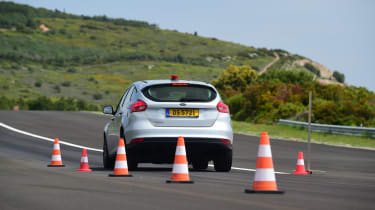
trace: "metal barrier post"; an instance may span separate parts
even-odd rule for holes
[[[309,105],[308,122],[308,144],[307,151],[308,149],[307,154],[307,171],[311,172],[310,168],[311,146],[311,111],[312,97],[312,93],[310,90],[309,95]]]

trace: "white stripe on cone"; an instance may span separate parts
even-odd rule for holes
[[[298,159],[297,161],[297,165],[304,165],[304,160],[302,159]]]
[[[116,161],[115,166],[116,169],[121,168],[128,168],[127,161]]]
[[[177,146],[176,149],[175,155],[186,155],[186,151],[184,146]]]
[[[187,174],[188,172],[188,168],[187,164],[175,164],[173,165],[173,169],[172,173],[175,174],[175,173],[182,174]]]
[[[61,156],[59,155],[52,155],[52,159],[51,157],[52,161],[61,161]]]
[[[118,154],[126,154],[125,147],[119,147],[117,153]]]
[[[83,156],[82,158],[81,156],[81,162],[86,162],[84,163],[88,162],[88,157],[87,156]]]
[[[258,157],[272,157],[271,149],[269,145],[259,145],[258,153]]]
[[[59,144],[54,144],[54,145],[53,149],[56,150],[60,150],[60,148]]]
[[[256,171],[254,181],[276,181],[274,171],[273,167],[272,169],[261,169],[257,168]]]

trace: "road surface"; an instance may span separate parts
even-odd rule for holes
[[[275,172],[285,172],[276,174],[278,188],[286,193],[282,195],[244,194],[244,190],[252,187],[259,137],[236,134],[234,138],[234,159],[233,166],[237,168],[228,173],[214,171],[212,167],[205,171],[190,170],[190,178],[196,182],[192,184],[165,184],[166,179],[170,179],[172,165],[141,164],[139,170],[130,172],[134,177],[107,177],[112,171],[103,169],[101,159],[102,153],[97,151],[88,151],[89,166],[94,170],[90,173],[76,172],[80,161],[81,149],[60,144],[64,168],[46,168],[50,161],[53,143],[0,127],[0,209],[182,209],[326,209],[374,209],[375,203],[375,151],[338,147],[316,144],[312,144],[312,156],[311,169],[325,171],[327,173],[318,173],[308,176],[297,176],[289,174],[295,169],[298,151],[305,151],[306,143],[271,139],[271,143]],[[101,149],[102,143],[103,128],[109,116],[78,112],[0,111],[0,122],[21,130],[50,138],[59,137],[62,141],[93,148]]]

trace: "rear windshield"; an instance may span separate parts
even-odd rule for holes
[[[142,92],[146,97],[154,101],[163,102],[207,102],[211,101],[215,99],[217,95],[215,90],[210,87],[205,86],[201,85],[190,85],[192,84],[185,85],[181,85],[163,84],[161,85],[155,85],[144,88]]]

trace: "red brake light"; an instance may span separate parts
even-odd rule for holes
[[[138,100],[138,101],[134,103],[130,106],[131,112],[136,112],[145,111],[147,109],[147,105],[144,101],[140,100]]]
[[[137,143],[144,142],[144,138],[138,138],[131,140],[130,144],[131,143],[132,144],[133,143]]]
[[[186,86],[189,84],[187,83],[172,83],[173,86]]]
[[[225,104],[223,102],[219,102],[217,105],[217,110],[220,112],[225,113],[229,113],[229,107]]]
[[[171,75],[171,80],[178,80],[178,75]]]
[[[231,144],[230,140],[225,139],[221,139],[221,142],[225,144]]]

